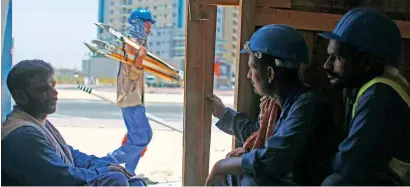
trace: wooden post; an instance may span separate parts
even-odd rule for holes
[[[187,10],[187,20],[197,20],[195,21],[204,20],[208,20],[209,18],[207,10],[207,5],[206,1],[202,0],[187,0],[186,6]]]
[[[239,5],[239,12],[240,16],[239,25],[240,30],[238,35],[239,37],[239,44],[237,50],[240,55],[237,59],[236,67],[237,77],[236,75],[235,98],[234,105],[236,111],[246,113],[251,119],[255,119],[257,115],[254,109],[254,106],[257,105],[255,98],[254,89],[247,77],[247,74],[249,70],[248,63],[248,54],[241,54],[239,52],[243,47],[245,43],[250,39],[255,30],[255,14],[256,0],[240,0]],[[234,137],[233,142],[233,147],[237,147],[237,144]]]
[[[213,91],[213,70],[215,55],[215,44],[216,22],[217,13],[216,6],[206,6],[208,15],[207,20],[190,19],[188,14],[186,25],[186,49],[185,70],[184,121],[183,172],[183,186],[197,186],[204,185],[209,172],[209,163],[212,111],[210,103],[206,97],[212,95]]]

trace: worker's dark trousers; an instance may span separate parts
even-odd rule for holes
[[[343,177],[340,175],[336,173],[330,175],[322,182],[321,186],[405,186],[406,184],[400,182],[393,178],[389,175],[387,177],[380,179],[371,179],[367,181],[360,183],[355,183],[347,180]]]
[[[129,171],[134,174],[139,161],[143,150],[148,145],[152,138],[152,130],[149,123],[146,113],[145,107],[141,105],[136,106],[121,108],[122,112],[124,121],[127,129],[127,137],[128,139],[126,143],[111,153],[107,154],[103,159],[113,163],[120,164],[125,163],[125,168]]]
[[[291,186],[295,185],[295,184],[284,179],[273,180],[265,181],[260,181],[256,180],[252,177],[248,175],[237,176],[233,175],[229,175],[226,177],[226,181],[224,184],[221,182],[218,183],[214,186],[222,186],[226,185],[231,186]]]
[[[119,172],[111,172],[109,173],[103,174],[93,179],[88,182],[88,186],[147,186],[145,182],[143,180],[136,178],[134,178],[128,179],[123,173]]]

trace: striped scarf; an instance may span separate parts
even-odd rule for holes
[[[281,107],[279,103],[279,99],[277,98],[273,98],[265,96],[261,98],[261,102],[260,107],[261,111],[259,116],[260,122],[260,126],[259,130],[255,132],[244,142],[243,147],[247,150],[262,148],[264,146],[265,142],[269,137],[273,135],[273,131],[275,127],[277,121],[280,115],[281,111]]]
[[[134,23],[131,24],[131,27],[129,31],[129,36],[140,44],[144,46],[146,45],[146,41],[148,36],[144,26],[144,21],[141,19],[136,19]]]

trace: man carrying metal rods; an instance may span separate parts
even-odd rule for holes
[[[146,111],[143,105],[144,80],[142,63],[145,57],[147,52],[145,48],[148,35],[149,35],[152,25],[156,23],[148,9],[143,9],[139,8],[132,12],[128,20],[128,21],[131,26],[129,33],[129,38],[133,40],[144,47],[143,47],[135,52],[134,64],[130,65],[124,63],[120,63],[117,81],[117,106],[121,108],[124,121],[127,129],[126,140],[119,148],[108,154],[104,159],[114,163],[120,164],[125,163],[125,168],[134,175],[141,156],[152,138],[152,130],[150,126],[149,121],[146,115]],[[127,60],[127,52],[128,48],[124,42],[123,53],[124,51],[124,56]]]

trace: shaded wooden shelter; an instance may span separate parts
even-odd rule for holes
[[[343,102],[341,90],[335,90],[328,85],[322,67],[327,57],[326,49],[327,41],[318,36],[317,32],[331,31],[344,13],[353,8],[363,6],[368,6],[382,10],[395,20],[400,29],[403,39],[403,50],[400,70],[406,78],[410,80],[410,0],[404,0],[187,0],[185,84],[184,116],[183,186],[190,186],[203,185],[209,172],[209,162],[212,114],[210,102],[205,98],[213,93],[213,68],[214,62],[216,19],[217,14],[216,6],[239,6],[239,42],[237,52],[257,29],[268,24],[285,24],[300,30],[308,45],[309,49],[310,64],[300,68],[301,76],[304,81],[314,87],[323,91],[332,99],[336,114],[335,118],[338,123],[343,124]],[[253,92],[252,86],[246,77],[248,70],[247,61],[248,56],[241,54],[237,59],[235,98],[234,106],[237,111],[245,113],[252,119],[256,119],[258,111],[259,99]],[[2,13],[2,26],[2,119],[10,109],[10,97],[4,84],[5,76],[11,68],[12,56],[11,51],[12,47],[11,26],[11,0],[2,0]]]
[[[312,86],[325,92],[332,100],[336,113],[335,117],[338,123],[343,124],[343,102],[341,90],[336,90],[330,87],[327,81],[322,67],[327,57],[326,49],[328,42],[317,35],[318,32],[331,31],[343,14],[355,7],[368,6],[381,10],[395,20],[401,32],[403,39],[403,50],[400,69],[410,81],[410,40],[410,1],[402,0],[187,0],[185,78],[184,121],[183,186],[203,185],[209,172],[209,162],[211,131],[211,107],[205,96],[213,94],[213,64],[215,53],[216,6],[239,6],[239,20],[238,51],[257,29],[268,24],[285,24],[300,30],[308,45],[310,56],[310,64],[300,68],[301,76],[304,81]],[[245,113],[252,119],[257,118],[259,99],[253,92],[252,86],[246,77],[248,70],[247,55],[241,55],[236,59],[237,70],[234,107],[237,111]]]

